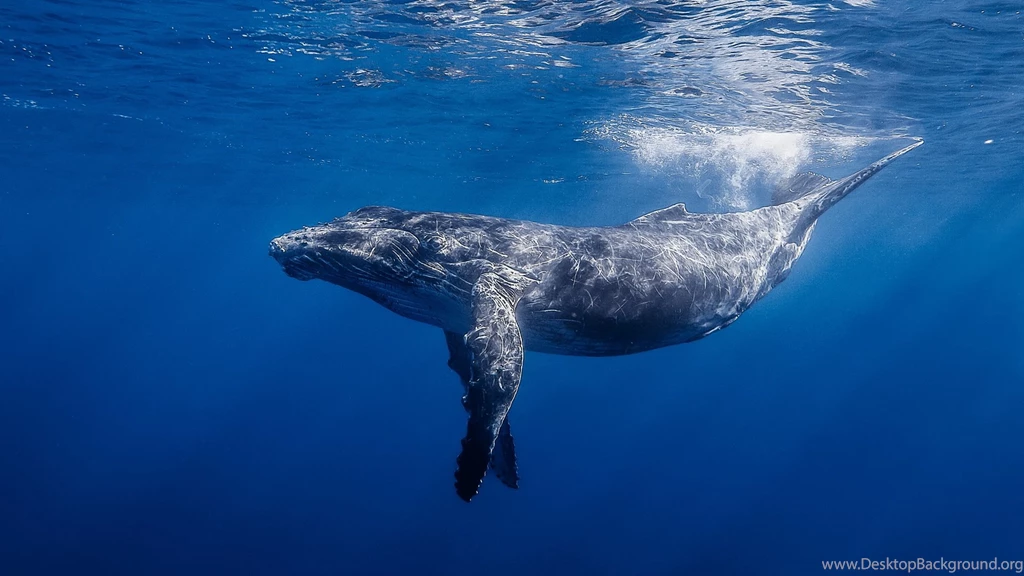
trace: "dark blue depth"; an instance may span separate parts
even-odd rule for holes
[[[410,3],[7,1],[0,10],[0,574],[819,574],[822,561],[870,558],[1024,559],[1024,170],[1023,21],[1016,3],[953,5],[775,2],[776,12],[735,11],[727,2],[672,6],[596,1],[579,5]],[[483,213],[567,224],[613,224],[680,200],[700,210],[735,209],[716,193],[750,161],[751,204],[762,203],[783,159],[742,139],[745,133],[791,134],[780,141],[806,153],[798,167],[840,176],[920,135],[927,142],[827,213],[789,279],[727,330],[696,343],[621,358],[589,359],[528,354],[522,388],[513,409],[522,484],[516,493],[491,480],[469,506],[454,496],[452,472],[466,422],[441,333],[325,283],[300,283],[285,276],[266,252],[271,237],[370,204]]]

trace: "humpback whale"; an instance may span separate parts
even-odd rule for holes
[[[286,233],[270,242],[270,253],[289,276],[301,280],[320,279],[363,294],[396,313],[443,329],[450,356],[448,364],[464,385],[463,405],[469,416],[455,474],[457,495],[467,502],[476,495],[489,466],[502,483],[516,489],[519,476],[508,414],[519,388],[525,350],[568,355],[600,356],[629,354],[697,340],[726,327],[785,278],[804,249],[819,216],[899,156],[922,144],[918,141],[845,178],[834,180],[812,173],[799,174],[778,186],[769,206],[737,213],[691,213],[680,203],[641,216],[620,226],[572,227],[470,214],[407,211],[389,207],[363,207],[331,222]]]

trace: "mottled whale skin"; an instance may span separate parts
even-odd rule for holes
[[[450,354],[449,364],[463,382],[469,422],[456,474],[457,494],[467,501],[476,494],[489,465],[506,485],[518,487],[518,473],[507,414],[519,385],[524,350],[570,355],[600,356],[628,354],[696,340],[727,326],[784,279],[808,242],[816,221],[825,211],[897,157],[921,144],[920,140],[839,181],[806,172],[781,185],[773,197],[773,205],[746,212],[714,214],[689,212],[680,203],[614,227],[571,227],[476,215],[408,211],[386,207],[364,207],[332,222],[291,232],[271,241],[270,252],[287,274],[300,280],[321,279],[365,295],[402,316],[439,327],[444,331]]]

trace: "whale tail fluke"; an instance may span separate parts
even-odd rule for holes
[[[793,201],[803,197],[833,182],[833,180],[819,174],[811,172],[804,172],[796,175],[781,182],[775,189],[772,194],[771,201],[771,205],[778,205]]]
[[[898,157],[923,144],[923,140],[918,140],[912,144],[884,157],[859,171],[824,187],[816,198],[812,199],[812,214],[815,219],[826,211]]]
[[[844,178],[833,181],[823,176],[812,173],[800,174],[782,183],[773,194],[773,205],[794,204],[799,208],[800,217],[795,231],[805,231],[826,211],[898,157],[923,144],[923,140],[918,140],[912,144],[884,157],[865,168]]]
[[[816,218],[898,157],[923,144],[923,140],[919,140],[884,157],[865,168],[840,180],[834,181],[824,176],[810,172],[802,173],[782,182],[772,194],[772,205],[778,205],[795,201],[809,201],[813,206]]]

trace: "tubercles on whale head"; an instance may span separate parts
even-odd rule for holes
[[[303,228],[280,236],[271,241],[269,252],[289,276],[302,280],[320,279],[351,289],[362,291],[370,286],[389,285],[397,286],[413,281],[422,266],[418,265],[419,240],[414,234],[390,225],[379,217],[368,217],[364,209],[322,225]]]

